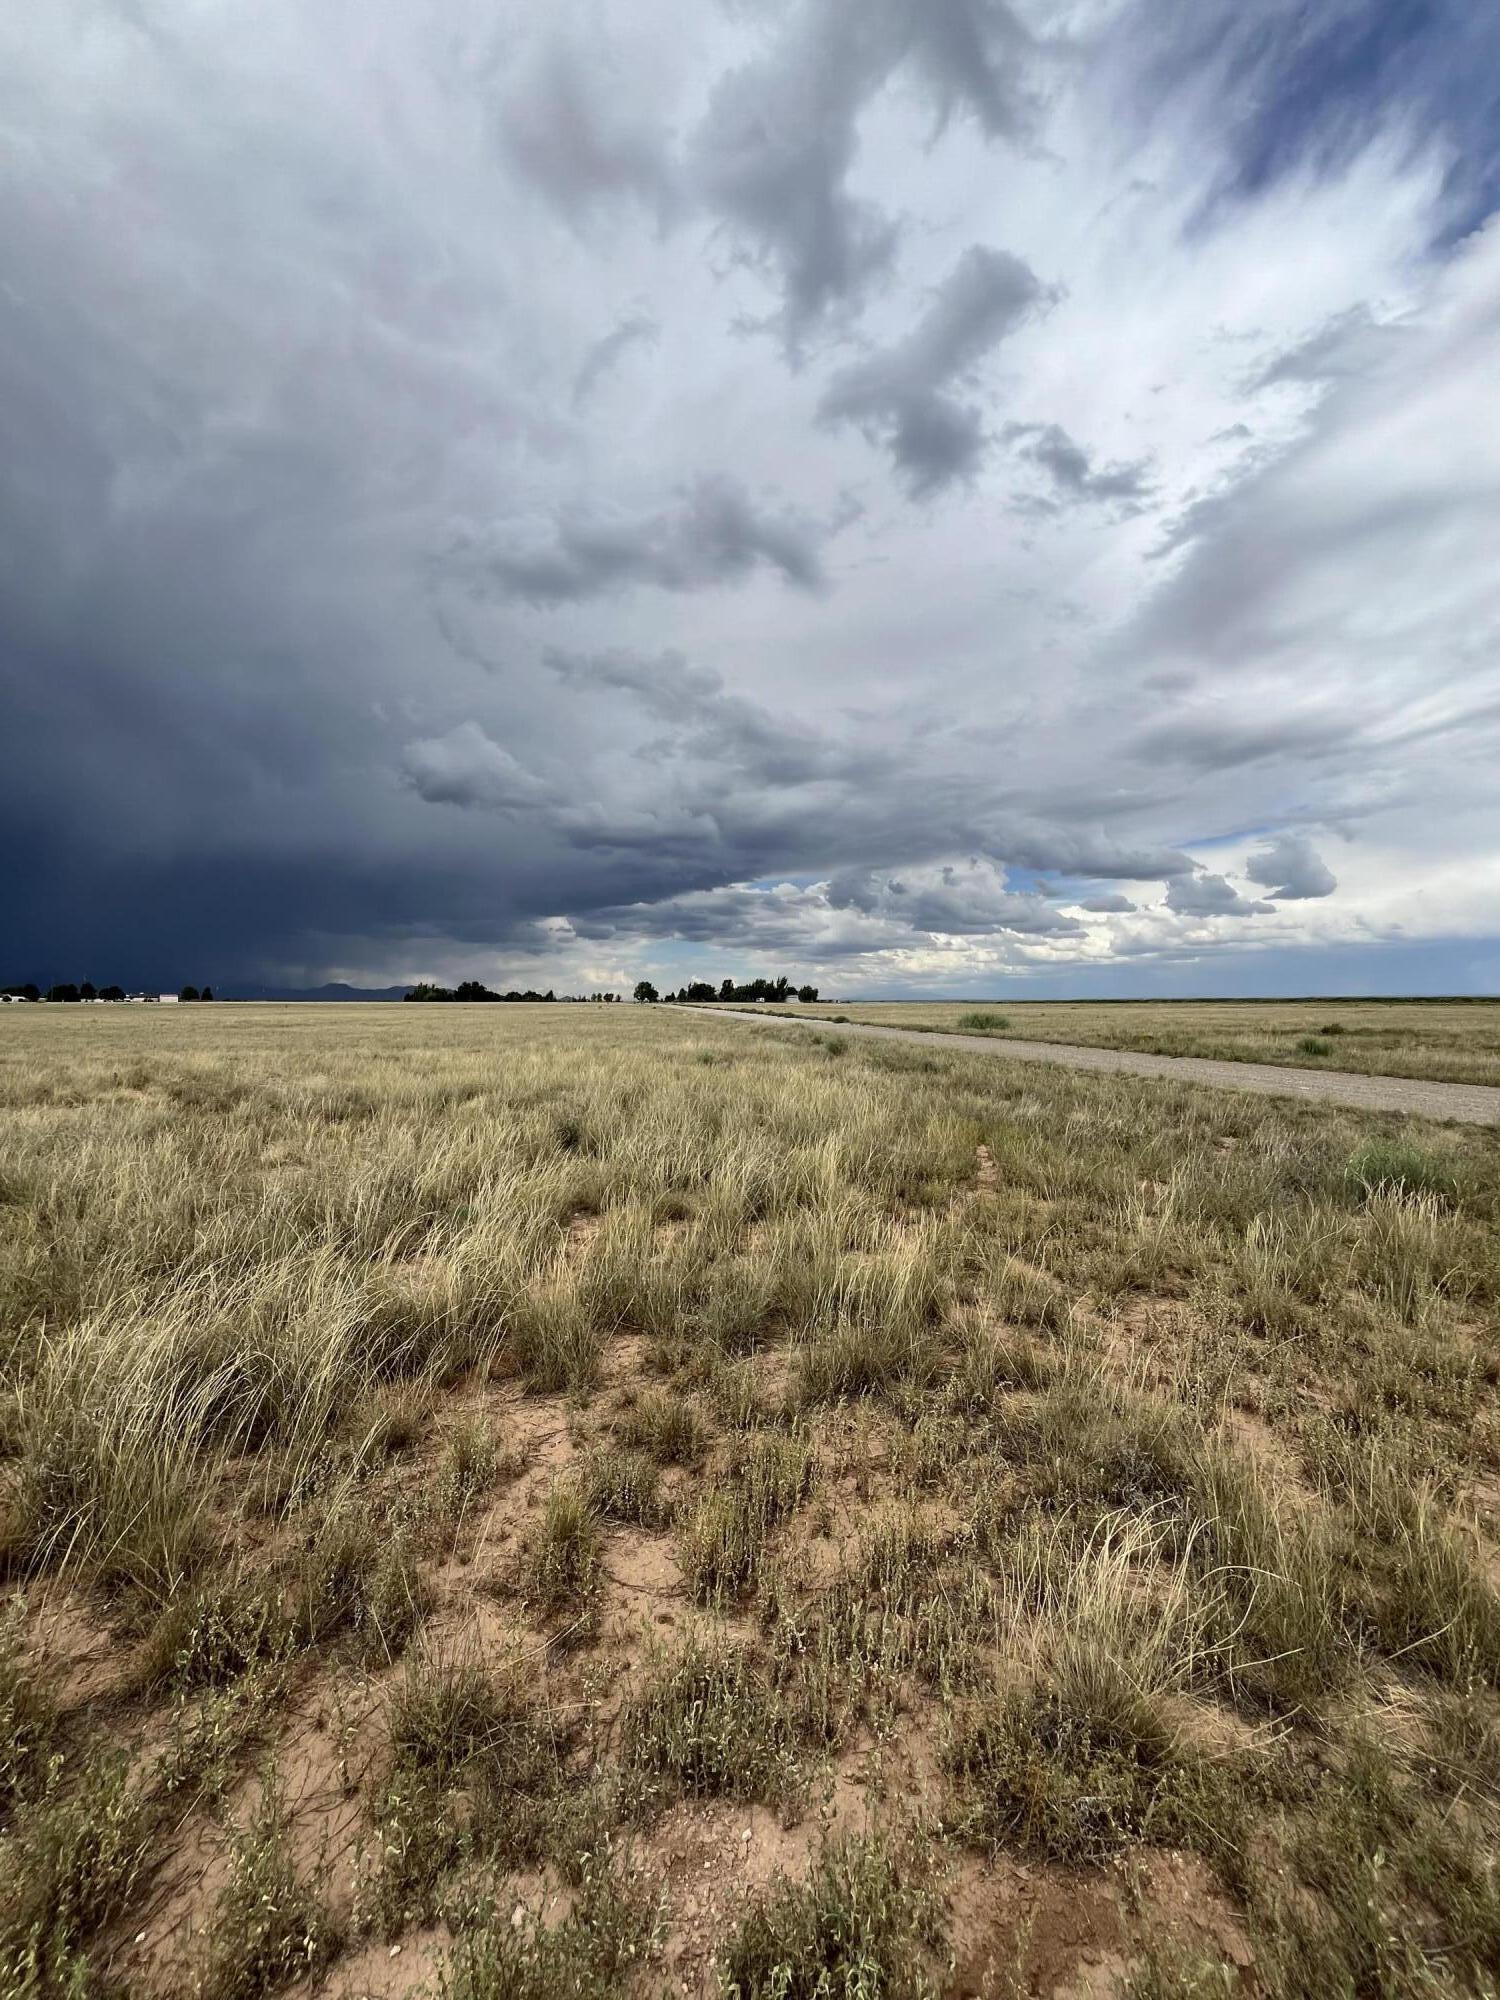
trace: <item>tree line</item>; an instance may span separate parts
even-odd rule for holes
[[[34,981],[0,988],[4,997],[30,1002],[75,1003],[98,1001],[123,1002],[131,997],[121,985],[113,984],[98,988],[89,980],[78,983],[57,983],[42,991]],[[210,985],[200,989],[190,984],[182,986],[176,998],[184,1002],[213,1001],[215,996]],[[158,999],[158,994],[142,995],[136,997]]]
[[[406,1001],[422,1003],[443,1002],[554,1002],[557,997],[552,988],[543,993],[530,988],[524,991],[512,990],[502,993],[491,990],[478,981],[468,980],[451,989],[429,982],[419,982],[404,995]]]
[[[810,1004],[818,1001],[820,989],[808,984],[796,986],[784,975],[772,980],[761,977],[740,985],[727,976],[717,987],[707,981],[693,981],[664,997],[667,1002],[695,1003],[710,1002],[762,1002],[782,1003],[794,995],[799,1002]],[[655,1003],[663,998],[650,980],[641,980],[634,988],[634,997],[637,1002]]]

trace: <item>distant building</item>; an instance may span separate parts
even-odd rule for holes
[[[162,993],[155,997],[160,1004],[178,1004],[180,1000],[180,995],[176,993]]]

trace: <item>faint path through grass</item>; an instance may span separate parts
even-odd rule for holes
[[[1441,1082],[1142,1052],[890,1026],[840,1019],[839,1035],[929,1043],[1028,1062],[1055,1064],[1085,1070],[1156,1077],[1242,1091],[1334,1103],[1368,1111],[1405,1113],[1468,1124],[1500,1124],[1500,1087]],[[751,1013],[732,1008],[702,1007],[691,1010],[763,1026],[823,1028],[826,1024],[820,1017]]]

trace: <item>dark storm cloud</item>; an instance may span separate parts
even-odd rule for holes
[[[1043,425],[1008,425],[1003,435],[1007,442],[1017,442],[1020,455],[1049,475],[1058,496],[1065,502],[1140,502],[1152,489],[1147,461],[1116,463],[1097,470],[1088,454],[1058,423]]]
[[[494,975],[499,954],[558,954],[541,983],[568,987],[669,937],[698,951],[780,949],[918,979],[935,967],[1156,956],[1266,906],[1194,860],[1263,827],[1247,868],[1279,918],[1220,927],[1233,940],[1489,920],[1494,733],[1492,536],[1495,235],[1431,256],[1438,173],[1414,130],[1329,189],[1312,170],[1268,206],[1223,182],[1266,68],[1248,11],[1203,1],[1245,60],[1245,85],[1207,49],[1163,110],[1151,184],[1121,179],[1122,94],[1141,66],[1111,35],[1059,52],[987,0],[758,0],[737,7],[388,0],[362,14],[356,61],[334,12],[278,0],[244,11],[156,0],[140,8],[0,9],[0,930],[15,976],[312,983],[331,976]],[[998,480],[962,489],[1007,417],[1055,417],[1009,434],[1054,525],[1027,535]],[[1273,0],[1258,16],[1280,57],[1318,38],[1316,11]],[[1156,2],[1127,12],[1145,57],[1196,15]],[[1338,892],[1301,826],[1366,845]],[[938,509],[891,507],[861,433]],[[783,343],[741,336],[768,309]],[[1146,566],[1172,517],[1174,561]],[[1031,18],[1105,15],[1092,1]]]
[[[727,475],[699,478],[672,506],[650,514],[606,514],[573,510],[557,517],[551,543],[533,550],[503,549],[492,551],[470,566],[472,573],[498,586],[502,593],[539,605],[582,601],[641,583],[674,592],[694,591],[743,580],[762,565],[778,571],[788,584],[813,592],[825,584],[820,552],[830,530],[788,511],[760,510],[740,483]]]
[[[571,852],[648,858],[660,872],[660,894],[637,898],[643,909],[679,894],[684,869],[700,883],[732,884],[826,868],[832,882],[822,908],[878,918],[889,941],[902,929],[1066,936],[1081,928],[1037,893],[1010,889],[1004,870],[1099,879],[1172,879],[1195,865],[1180,850],[1121,841],[1097,825],[1066,825],[1016,810],[983,771],[956,771],[943,746],[892,745],[851,720],[819,730],[726,688],[721,676],[671,651],[654,656],[614,647],[593,654],[550,649],[545,664],[573,697],[588,697],[615,752],[607,764],[570,762],[566,779],[554,781],[525,767],[477,721],[407,745],[402,762],[406,783],[433,804],[509,814],[525,804],[528,823]],[[578,903],[557,904],[577,924],[588,916]]]
[[[876,13],[835,0],[806,0],[786,32],[764,56],[720,79],[689,153],[696,187],[749,253],[773,269],[783,292],[785,338],[794,348],[805,329],[834,305],[851,305],[893,264],[897,227],[873,203],[852,197],[845,184],[857,146],[857,119],[865,101],[889,68]]]
[[[425,801],[466,807],[477,805],[504,810],[519,810],[544,803],[548,789],[506,750],[491,739],[479,724],[469,719],[441,737],[413,740],[402,752],[402,772],[408,783]]]
[[[637,313],[625,317],[588,349],[575,377],[572,398],[575,409],[586,402],[596,387],[617,365],[623,356],[632,346],[653,344],[660,335],[659,323],[647,313]]]
[[[1249,879],[1265,887],[1271,897],[1279,901],[1319,899],[1332,894],[1337,887],[1337,880],[1305,836],[1288,833],[1279,836],[1251,855],[1245,866],[1245,873]]]
[[[720,786],[724,772],[753,787],[788,787],[825,779],[869,783],[898,769],[895,753],[845,737],[836,737],[778,717],[750,699],[727,692],[719,674],[692,666],[675,651],[648,658],[619,648],[588,656],[551,648],[545,664],[568,687],[606,689],[631,696],[645,713],[663,726],[663,734],[642,744],[639,754],[651,763],[670,758],[702,773],[701,783]]]
[[[799,0],[763,54],[720,79],[688,154],[695,187],[749,254],[770,268],[782,290],[784,335],[794,351],[806,331],[833,310],[853,307],[892,269],[898,240],[897,223],[870,200],[851,195],[847,183],[857,153],[860,114],[896,71],[903,68],[933,102],[940,125],[959,110],[972,116],[988,138],[1018,139],[1030,130],[1036,107],[1031,67],[1041,47],[1000,0]]]
[[[1039,307],[1049,294],[1027,264],[1009,253],[980,245],[967,250],[935,293],[926,312],[903,340],[838,371],[820,401],[819,414],[824,423],[853,422],[886,444],[913,497],[922,497],[975,472],[987,443],[980,410],[945,393],[953,383],[967,381],[982,358]]]
[[[1223,875],[1204,871],[1177,879],[1169,885],[1165,901],[1167,908],[1177,914],[1192,917],[1225,916],[1244,916],[1270,913],[1275,906],[1267,902],[1246,899]]]

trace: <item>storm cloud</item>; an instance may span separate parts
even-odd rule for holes
[[[884,440],[911,496],[918,499],[977,471],[987,443],[980,409],[947,393],[951,384],[969,379],[978,362],[1044,300],[1044,288],[1028,264],[1008,253],[977,245],[968,249],[936,291],[925,313],[902,341],[841,370],[831,379],[819,409],[824,422],[852,421]]]
[[[1288,833],[1280,836],[1250,856],[1244,869],[1249,879],[1264,886],[1271,897],[1279,901],[1318,899],[1333,894],[1337,887],[1336,878],[1306,836]]]
[[[1145,461],[1096,467],[1087,452],[1057,423],[1045,425],[1009,425],[1005,432],[1006,441],[1017,442],[1020,456],[1045,472],[1050,478],[1055,496],[1065,502],[1140,502],[1150,490],[1149,469]]]
[[[498,548],[479,560],[477,568],[505,593],[540,605],[582,600],[638,583],[671,591],[700,590],[745,579],[760,564],[778,572],[787,583],[810,591],[823,584],[820,553],[827,531],[786,512],[759,508],[740,484],[729,476],[706,476],[669,506],[644,516],[569,510],[556,518],[549,541],[532,550]]]
[[[1351,953],[1385,954],[1404,984],[1499,984],[1499,436],[1488,418],[1500,341],[1500,158],[1487,82],[1500,67],[1500,19],[1488,8],[1237,7],[1228,0],[781,0],[772,5],[493,0],[389,1],[362,14],[356,59],[342,14],[273,0],[247,14],[168,0],[9,9],[0,25],[0,829],[7,978],[383,985],[424,976],[591,988],[783,966],[846,992],[1145,990],[1168,979],[1349,990]]]

